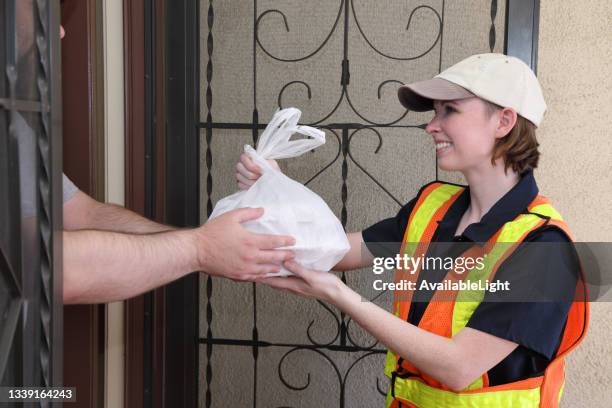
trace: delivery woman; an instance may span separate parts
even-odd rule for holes
[[[271,286],[332,303],[389,348],[384,371],[391,378],[386,407],[557,407],[564,384],[564,357],[583,339],[588,319],[588,309],[578,263],[570,244],[571,232],[549,200],[539,194],[532,170],[537,166],[539,155],[535,132],[543,117],[546,107],[540,86],[533,72],[519,59],[499,54],[482,54],[469,57],[431,79],[402,86],[399,90],[399,101],[410,111],[435,111],[426,129],[434,142],[439,167],[444,170],[462,172],[468,186],[437,182],[423,186],[415,198],[403,207],[395,217],[384,220],[360,232],[348,234],[351,250],[334,270],[350,270],[372,264],[374,257],[385,256],[385,243],[397,242],[402,255],[411,257],[478,258],[481,263],[471,263],[471,269],[460,273],[453,267],[398,269],[396,281],[405,280],[414,283],[413,290],[396,293],[392,314],[364,300],[333,274],[307,270],[291,261],[285,267],[297,276],[289,278],[269,278],[261,281]],[[241,187],[247,187],[257,179],[259,170],[244,154],[237,166],[237,180]],[[476,282],[507,281],[510,290],[493,292],[480,285],[465,288],[458,283],[469,281]],[[526,291],[532,294],[546,294],[546,299],[517,298]],[[362,248],[364,242],[371,256],[364,258]],[[439,249],[434,243],[448,243]]]

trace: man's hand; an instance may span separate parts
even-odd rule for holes
[[[258,165],[253,162],[253,161],[247,153],[243,153],[240,157],[239,161],[236,166],[236,172],[235,176],[240,189],[244,190],[248,189],[251,185],[255,183],[260,176],[262,175],[262,171]],[[268,162],[274,169],[279,169],[278,163],[274,160],[268,160]]]
[[[288,236],[252,233],[245,229],[240,223],[259,218],[263,213],[263,208],[245,208],[235,210],[222,215],[194,230],[196,238],[196,244],[198,256],[199,269],[212,275],[226,277],[238,281],[251,281],[262,277],[269,273],[279,272],[284,261],[293,259],[294,255],[291,250],[275,249],[295,245],[295,238]]]

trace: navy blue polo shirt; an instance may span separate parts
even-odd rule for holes
[[[549,301],[504,301],[503,297],[508,295],[501,292],[486,292],[483,302],[477,307],[466,326],[517,343],[518,347],[498,364],[488,371],[489,384],[493,386],[541,375],[558,349],[576,287],[576,279],[579,268],[576,254],[567,237],[560,229],[551,226],[539,229],[530,233],[516,251],[499,266],[495,279],[509,281],[511,288],[538,288],[545,292],[556,291]],[[470,245],[477,245],[487,241],[507,222],[524,212],[538,194],[538,187],[530,170],[525,173],[517,184],[497,202],[481,220],[468,226],[459,237],[455,235],[458,225],[470,202],[470,191],[468,186],[451,206],[438,225],[431,242],[451,243],[439,247],[431,246],[426,256],[459,256]],[[388,243],[396,243],[396,253],[401,245],[410,214],[416,202],[416,197],[400,210],[396,216],[379,222],[364,230],[362,234],[367,247],[374,256],[390,256]],[[418,291],[414,295],[407,321],[417,326],[434,292]],[[427,282],[441,281],[446,274],[447,270],[427,270]],[[552,243],[534,245],[528,243]],[[419,280],[423,279],[424,274],[420,273]]]

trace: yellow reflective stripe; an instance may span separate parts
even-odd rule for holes
[[[484,386],[484,376],[480,376],[464,389],[464,391],[474,390],[483,388]]]
[[[484,291],[480,290],[464,290],[458,292],[453,308],[452,327],[452,336],[454,336],[465,327],[470,318],[484,297]],[[471,282],[486,281],[491,274],[494,267],[497,262],[504,254],[509,244],[504,245],[495,245],[483,260],[484,266],[481,270],[474,268],[468,273],[466,279]]]
[[[480,269],[474,268],[468,273],[466,280],[472,282],[482,282],[482,288],[491,275],[495,266],[498,262],[513,246],[523,235],[537,226],[542,221],[539,217],[532,215],[522,215],[514,221],[505,224],[494,246],[484,259],[484,268]],[[454,336],[464,328],[476,309],[480,304],[484,298],[485,293],[484,290],[475,289],[459,291],[453,308],[452,329],[452,336]],[[482,375],[469,385],[465,390],[472,390],[482,388],[484,384]]]
[[[555,220],[562,221],[563,221],[563,219],[559,212],[553,207],[549,204],[543,204],[535,206],[529,211],[531,212],[547,216]]]
[[[466,280],[473,282],[482,282],[483,288],[486,280],[489,279],[494,267],[503,256],[523,235],[537,226],[542,221],[538,216],[526,214],[519,217],[513,221],[505,224],[494,246],[484,259],[484,268],[480,269],[474,268],[468,273]],[[482,301],[484,297],[484,290],[475,289],[459,291],[453,308],[452,331],[452,337],[464,328],[477,307]]]
[[[396,369],[397,360],[395,354],[390,350],[388,350],[386,356],[384,370],[384,374],[388,376],[390,378],[392,374]]]
[[[482,301],[484,297],[484,290],[475,289],[473,290],[463,290],[458,292],[453,309],[452,326],[452,336],[454,336],[464,328],[471,317],[475,310]],[[484,267],[480,270],[474,267],[467,275],[466,280],[473,282],[482,282],[484,284],[491,274],[495,265],[510,247],[511,244],[506,243],[494,246],[484,259]]]
[[[413,256],[417,245],[420,241],[431,219],[438,210],[442,206],[456,193],[465,187],[446,184],[441,184],[430,192],[417,209],[408,228],[405,241],[404,253],[410,256]],[[393,352],[388,351],[385,363],[385,374],[389,376],[395,371],[397,358]],[[399,303],[394,303],[394,314],[399,317]]]
[[[446,184],[442,184],[431,191],[417,209],[408,227],[408,231],[406,235],[405,248],[404,253],[413,256],[416,246],[420,241],[427,226],[437,210],[453,196],[457,191],[464,189],[462,187]]]
[[[566,381],[563,381],[560,388],[559,392],[558,401],[556,402],[560,403],[560,401],[564,392],[565,382]]]
[[[414,379],[406,379],[396,378],[395,387],[395,396],[401,400],[405,400],[421,408],[465,408],[512,407],[531,408],[539,407],[540,399],[540,387],[524,390],[509,390],[495,391],[480,393],[457,393],[431,387],[421,381]],[[387,395],[386,404],[388,408],[393,400],[390,390]]]
[[[393,396],[392,398],[391,393],[389,389],[386,396],[385,407],[388,408],[390,407],[392,402],[393,402]]]
[[[543,220],[538,216],[530,214],[523,214],[513,221],[505,224],[496,242],[503,243],[516,243],[524,234],[538,226]]]

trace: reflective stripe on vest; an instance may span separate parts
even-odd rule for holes
[[[407,361],[398,358],[392,351],[388,351],[385,366],[385,374],[393,379],[387,398],[387,406],[414,406],[422,408],[433,407],[497,407],[510,406],[533,407],[556,407],[561,396],[564,382],[564,358],[583,338],[588,320],[588,303],[583,299],[574,302],[568,315],[568,319],[557,355],[549,365],[543,376],[492,387],[488,387],[488,377],[486,373],[460,392],[455,392],[420,371]],[[462,256],[476,256],[486,253],[484,267],[480,270],[475,268],[461,277],[450,270],[445,279],[451,280],[468,279],[473,282],[492,280],[498,268],[529,233],[544,225],[554,225],[562,230],[572,239],[571,233],[559,214],[545,197],[539,195],[528,207],[529,213],[519,215],[512,221],[505,224],[483,247],[475,246]],[[462,187],[441,183],[432,183],[422,191],[410,216],[401,252],[409,256],[424,256],[437,226],[437,221],[441,220],[450,206],[463,191]],[[464,328],[486,293],[481,290],[465,290],[452,292],[435,292],[419,324],[420,328],[445,337],[452,337]],[[411,293],[394,302],[394,313],[407,321],[410,305]],[[396,271],[396,279],[408,279],[416,282],[420,271]],[[579,279],[577,294],[585,288]]]

